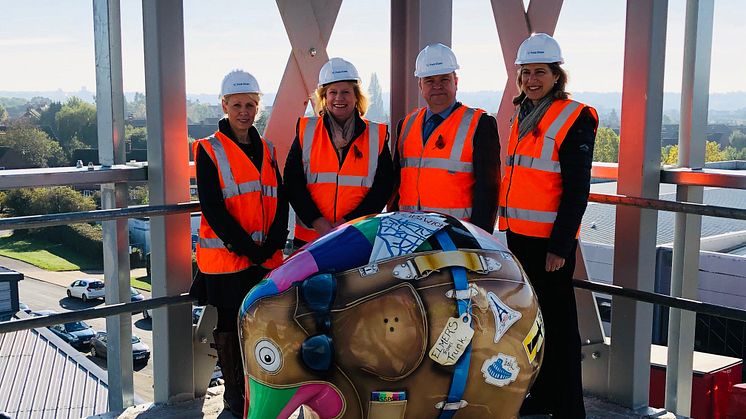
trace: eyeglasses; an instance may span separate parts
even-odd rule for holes
[[[305,339],[301,345],[301,352],[302,360],[308,368],[316,372],[327,372],[331,370],[334,359],[334,352],[331,334],[331,307],[336,294],[336,279],[330,274],[318,274],[303,281],[300,286],[301,296],[307,307],[313,311],[318,330],[323,331]]]

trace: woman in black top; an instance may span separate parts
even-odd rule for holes
[[[553,418],[585,418],[581,373],[581,346],[572,278],[575,266],[576,237],[588,201],[593,150],[598,119],[594,109],[584,104],[570,101],[565,90],[567,75],[560,66],[563,62],[559,45],[551,36],[542,33],[533,35],[520,46],[516,63],[520,65],[516,81],[520,92],[512,102],[518,107],[512,125],[507,168],[501,187],[500,212],[500,228],[505,230],[509,248],[521,263],[537,295],[544,323],[544,357],[540,372],[521,408],[521,415],[551,414]],[[561,127],[570,125],[563,136]]]
[[[209,304],[216,307],[218,316],[217,326],[213,333],[225,383],[224,404],[235,416],[242,416],[244,405],[244,380],[237,325],[238,312],[244,297],[269,271],[263,264],[273,256],[277,259],[277,251],[283,249],[287,236],[288,203],[276,163],[272,160],[274,174],[277,180],[277,199],[275,216],[263,241],[258,242],[243,228],[239,217],[253,217],[257,214],[232,214],[226,204],[216,163],[205,148],[209,139],[199,140],[195,155],[197,185],[203,218],[230,254],[248,258],[247,268],[237,272],[207,273],[198,270],[190,293],[197,298],[200,304]],[[253,124],[259,107],[260,91],[256,80],[248,73],[237,70],[228,74],[224,79],[221,92],[223,112],[227,115],[218,122],[218,130],[214,137],[227,138],[238,146],[258,172],[262,173],[263,166],[267,161],[264,155],[266,149],[264,141]],[[225,173],[239,169],[221,168],[220,172]],[[210,266],[211,260],[204,260],[205,266]]]
[[[284,174],[289,201],[295,211],[297,225],[299,221],[314,232],[305,234],[312,238],[322,235],[338,225],[350,220],[366,215],[379,212],[383,209],[390,197],[393,185],[393,165],[388,143],[388,131],[381,151],[377,158],[375,175],[373,181],[364,197],[346,213],[342,211],[336,219],[321,208],[339,205],[353,206],[346,202],[334,202],[340,200],[333,194],[322,197],[318,196],[312,197],[307,180],[306,165],[311,164],[303,160],[303,152],[299,136],[300,118],[296,126],[296,135],[287,157]],[[318,88],[316,92],[319,118],[336,153],[327,157],[338,161],[339,171],[346,161],[356,159],[369,160],[368,149],[358,146],[362,140],[362,136],[371,123],[362,117],[367,109],[367,100],[360,86],[360,79],[354,65],[340,58],[332,58],[320,71]],[[294,247],[299,247],[309,241],[295,236],[293,240]],[[380,124],[380,129],[387,129],[386,125]],[[371,135],[369,141],[378,141]]]

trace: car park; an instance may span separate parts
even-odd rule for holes
[[[88,350],[92,339],[96,334],[95,330],[89,325],[83,321],[76,321],[72,322],[68,322],[47,327],[49,330],[76,349],[82,351]],[[54,311],[50,310],[42,310],[30,313],[35,316],[44,316],[54,314],[58,314]]]
[[[130,287],[131,302],[141,301],[145,299],[145,296],[138,290],[132,287]]]
[[[204,311],[204,306],[192,306],[192,321],[193,325],[196,325],[201,317]],[[143,317],[145,319],[150,319],[152,316],[152,309],[147,309],[142,311]]]
[[[147,363],[151,355],[149,346],[142,342],[139,337],[132,335],[132,345],[133,363]],[[107,358],[107,333],[102,331],[97,333],[91,340],[91,355],[95,357]]]
[[[105,287],[103,281],[95,279],[78,279],[69,285],[66,292],[68,297],[73,297],[82,299],[84,302],[92,299],[99,298],[103,299],[105,295]]]

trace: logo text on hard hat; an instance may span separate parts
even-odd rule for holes
[[[252,84],[248,82],[237,82],[232,85],[237,86],[249,86]]]
[[[425,65],[430,66],[443,65],[443,62],[441,61],[437,61],[439,62],[428,63]]]
[[[528,51],[528,53],[529,55],[534,54],[543,54],[546,52],[543,50],[537,50],[533,51]]]
[[[348,71],[346,70],[334,70],[336,71],[332,71],[332,75],[333,74],[348,73]]]

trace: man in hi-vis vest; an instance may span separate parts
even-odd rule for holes
[[[459,68],[455,55],[449,47],[439,43],[426,46],[417,56],[415,73],[421,94],[428,107],[414,110],[397,124],[397,143],[394,160],[395,184],[395,193],[389,206],[389,210],[432,211],[446,214],[473,223],[492,234],[495,225],[500,175],[500,146],[495,118],[483,110],[467,107],[456,100],[458,78],[455,71]]]

